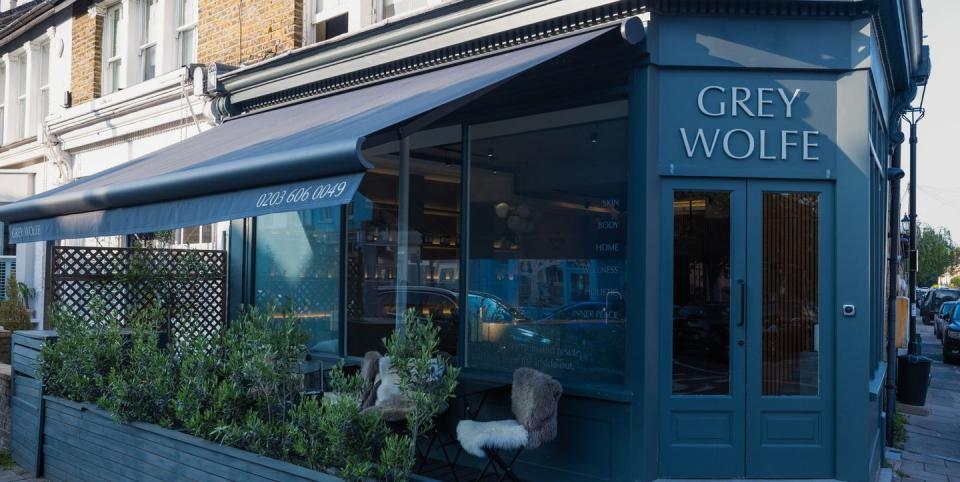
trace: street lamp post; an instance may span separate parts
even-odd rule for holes
[[[910,269],[908,286],[910,311],[909,316],[909,338],[908,351],[909,355],[921,355],[921,338],[917,331],[917,318],[918,310],[916,297],[918,261],[917,240],[917,153],[916,149],[917,143],[917,122],[925,115],[921,107],[911,110],[908,120],[910,125],[910,135],[909,139],[911,160],[910,164],[909,215],[909,241],[908,252]]]

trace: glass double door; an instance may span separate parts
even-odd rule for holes
[[[661,383],[660,458],[661,476],[679,477],[830,478],[834,474],[833,393],[833,195],[830,183],[739,180],[666,180],[664,185],[661,280]]]

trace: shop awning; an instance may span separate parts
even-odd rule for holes
[[[116,167],[47,192],[0,207],[0,221],[10,222],[10,241],[15,243],[149,232],[286,211],[310,209],[350,202],[369,164],[361,156],[361,146],[366,136],[445,107],[453,107],[516,75],[602,35],[607,29],[588,32],[448,67],[286,107],[240,117],[181,142]]]

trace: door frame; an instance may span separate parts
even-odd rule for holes
[[[660,335],[659,412],[659,474],[672,477],[742,477],[745,470],[745,430],[735,430],[735,424],[744,420],[746,405],[737,401],[736,393],[743,393],[745,381],[745,346],[738,346],[735,341],[742,338],[742,329],[733,321],[742,315],[741,297],[731,292],[730,298],[729,367],[729,390],[727,395],[672,395],[673,347],[673,280],[674,192],[680,191],[730,192],[730,281],[746,278],[746,181],[741,179],[683,178],[662,178],[660,214],[661,222],[659,254],[664,262],[660,271],[659,310]],[[679,431],[683,431],[685,425],[692,423],[711,425],[715,432],[712,437],[678,443],[683,449],[682,453],[671,449]],[[686,412],[682,421],[674,412],[679,410]],[[727,441],[721,432],[727,430]]]
[[[827,181],[774,180],[739,178],[661,178],[659,253],[663,261],[659,276],[659,346],[658,473],[664,477],[757,478],[832,478],[836,470],[835,435],[835,360],[837,319],[833,308],[836,297],[835,268],[836,235],[835,218],[835,184]],[[772,191],[795,192],[815,192],[820,194],[818,271],[819,285],[819,396],[765,397],[761,395],[762,377],[761,309],[762,297],[762,256],[748,256],[748,249],[759,250],[762,245],[762,193]],[[673,278],[674,194],[678,191],[730,192],[731,257],[730,262],[730,389],[728,395],[673,396],[672,392],[673,342]],[[721,412],[730,413],[729,442],[707,439],[681,445],[682,451],[670,448],[681,422],[673,416],[678,411],[703,415],[702,422],[722,428]],[[781,427],[803,422],[803,414],[811,414],[810,403],[817,405],[820,446],[802,440],[780,439],[778,444],[753,443],[770,434],[775,424],[762,424],[759,415],[761,411],[780,414]],[[746,312],[734,285],[739,278],[747,281]],[[748,320],[741,330],[735,321],[741,315]],[[737,346],[737,338],[746,340],[745,346]]]
[[[832,478],[835,472],[834,426],[835,398],[835,338],[837,320],[835,314],[835,223],[834,183],[821,181],[771,180],[747,180],[747,247],[758,255],[747,257],[747,277],[753,289],[747,289],[747,326],[746,443],[746,478]],[[762,195],[767,192],[814,193],[819,194],[818,225],[818,305],[819,333],[818,348],[819,392],[817,396],[762,396],[762,297],[763,269],[762,260],[763,212]]]

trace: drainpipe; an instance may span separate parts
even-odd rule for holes
[[[890,240],[888,264],[888,301],[886,346],[887,350],[887,365],[885,385],[886,399],[885,408],[886,430],[886,446],[892,443],[893,422],[896,415],[896,380],[897,376],[896,317],[896,307],[898,292],[899,254],[900,232],[899,226],[900,216],[900,180],[905,176],[901,166],[901,145],[905,139],[901,128],[901,117],[915,97],[918,89],[916,85],[912,85],[898,99],[889,117],[888,125],[897,127],[891,132],[890,141],[892,148],[891,166],[887,171],[887,178],[891,183],[890,189],[889,224]]]
[[[887,304],[887,336],[886,345],[887,371],[885,385],[886,440],[888,446],[893,441],[893,422],[896,412],[896,362],[897,357],[896,336],[898,279],[900,232],[899,228],[900,198],[900,181],[904,176],[904,172],[901,168],[901,144],[903,140],[903,133],[898,130],[891,134],[891,140],[894,144],[891,166],[887,171],[887,177],[890,182],[890,203],[888,220],[889,232],[888,284],[889,290]]]
[[[909,278],[909,324],[910,338],[907,352],[911,355],[921,355],[920,337],[917,331],[917,316],[916,297],[918,261],[916,242],[917,242],[917,208],[916,204],[917,180],[917,159],[916,146],[917,142],[916,119],[910,123],[910,154],[911,158],[910,171],[910,184],[909,211],[910,223],[909,246],[909,261],[910,265]]]

